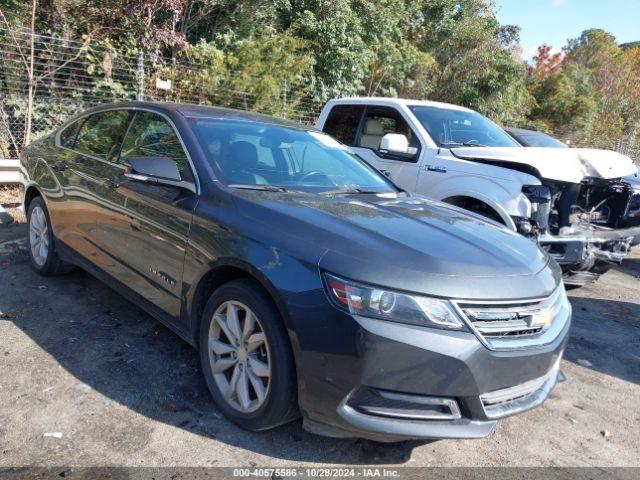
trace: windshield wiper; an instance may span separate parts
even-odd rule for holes
[[[272,185],[256,184],[229,184],[228,187],[233,188],[250,190],[254,190],[276,192],[285,192],[289,191],[286,188]]]
[[[345,195],[364,194],[376,194],[393,193],[397,192],[386,192],[378,190],[369,189],[363,188],[354,187],[352,188],[345,188],[325,191],[320,194],[324,195],[343,194]]]
[[[466,142],[446,141],[448,142],[444,142],[440,143],[440,146],[446,148],[459,147],[463,146],[470,147],[487,147],[487,145],[482,144],[475,142]]]
[[[460,142],[451,141],[447,141],[445,142],[441,142],[440,145],[441,147],[448,148],[454,147],[465,146]]]

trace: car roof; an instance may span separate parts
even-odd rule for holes
[[[121,102],[102,104],[82,113],[85,114],[109,109],[126,108],[149,108],[167,113],[170,112],[175,112],[187,118],[209,118],[248,121],[305,130],[315,130],[315,128],[297,122],[248,111],[215,106],[210,106],[184,103],[168,102],[131,101],[129,102]]]
[[[441,102],[426,100],[418,100],[398,98],[388,97],[346,97],[332,100],[328,103],[335,104],[358,104],[369,105],[404,106],[427,106],[446,109],[467,111],[472,112],[474,111],[462,106]]]

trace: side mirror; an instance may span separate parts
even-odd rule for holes
[[[157,157],[149,156],[143,157],[132,157],[128,159],[129,165],[129,171],[123,175],[128,179],[134,181],[181,188],[196,193],[196,188],[193,183],[182,180],[176,162],[169,157],[159,156]]]
[[[137,173],[139,174],[157,178],[175,181],[180,181],[181,179],[176,163],[168,157],[161,156],[157,157],[147,156],[149,157],[133,157],[128,159],[131,169],[131,173]]]
[[[392,153],[408,153],[409,144],[408,140],[406,136],[402,134],[389,133],[384,135],[380,143],[380,150],[385,151]]]
[[[382,137],[379,150],[383,153],[395,155],[410,159],[414,157],[417,152],[417,148],[413,147],[409,147],[409,142],[406,136],[402,134],[388,133]]]

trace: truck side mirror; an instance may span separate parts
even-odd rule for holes
[[[380,150],[385,151],[391,153],[408,153],[409,144],[408,140],[406,136],[402,134],[388,133],[382,137],[380,144]]]
[[[383,153],[399,155],[409,158],[413,156],[417,153],[417,148],[413,147],[409,147],[409,142],[407,138],[404,134],[388,133],[381,138],[379,150]]]

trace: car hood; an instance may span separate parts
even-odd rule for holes
[[[538,178],[573,183],[579,183],[586,177],[609,179],[619,178],[636,173],[636,167],[629,157],[613,151],[593,149],[570,148],[562,149],[558,148],[520,147],[462,147],[452,149],[452,154],[462,159],[485,161],[489,163],[504,164],[516,164],[512,167],[518,169],[517,165],[526,166],[525,171],[536,171]]]
[[[640,166],[636,165],[637,170],[637,174],[627,176],[626,175],[625,180],[630,183],[635,190],[640,190]]]
[[[549,259],[533,242],[507,229],[457,208],[420,197],[384,198],[374,195],[323,197],[244,191],[236,196],[241,211],[251,218],[256,228],[277,228],[280,243],[321,253],[318,263],[321,268],[354,280],[433,295],[464,298],[524,298],[548,294],[558,285],[559,278],[549,266]]]

